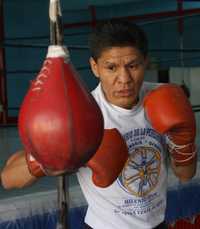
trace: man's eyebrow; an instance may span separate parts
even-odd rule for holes
[[[125,64],[127,66],[131,64],[139,64],[143,62],[144,61],[140,58],[135,58],[137,59],[133,59],[129,61],[129,62]],[[116,63],[113,61],[114,62],[107,60],[106,60],[102,62],[103,64],[108,65],[118,65],[118,63]]]
[[[143,62],[143,60],[138,58],[137,59],[131,60],[125,65],[135,64],[139,64]]]
[[[110,65],[116,65],[116,63],[114,62],[109,61],[105,60],[107,61],[103,61],[103,64]]]

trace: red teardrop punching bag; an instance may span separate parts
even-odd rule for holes
[[[36,78],[31,84],[30,88],[27,93],[22,104],[19,114],[19,133],[26,152],[30,153],[43,167],[53,171],[62,171],[71,172],[84,165],[94,154],[102,141],[104,127],[102,114],[96,102],[83,85],[79,78],[77,73],[70,62],[66,48],[59,46],[50,46],[47,57],[40,72]]]

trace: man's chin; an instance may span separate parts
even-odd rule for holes
[[[118,104],[118,106],[123,108],[126,109],[132,109],[134,105],[135,106],[137,104],[137,100],[128,98],[123,98],[122,100],[121,98]]]

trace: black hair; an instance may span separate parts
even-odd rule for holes
[[[122,47],[129,46],[137,48],[143,55],[145,57],[147,56],[148,50],[148,42],[145,34],[143,30],[137,25],[133,23],[125,21],[118,21],[114,20],[116,21],[109,21],[98,24],[94,30],[91,34],[89,38],[89,48],[91,52],[91,56],[93,57],[95,61],[99,58],[104,50],[114,47]]]

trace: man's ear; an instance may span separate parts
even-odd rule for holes
[[[93,73],[98,79],[99,77],[99,73],[97,64],[93,57],[90,57],[89,62],[90,62],[90,66]]]

